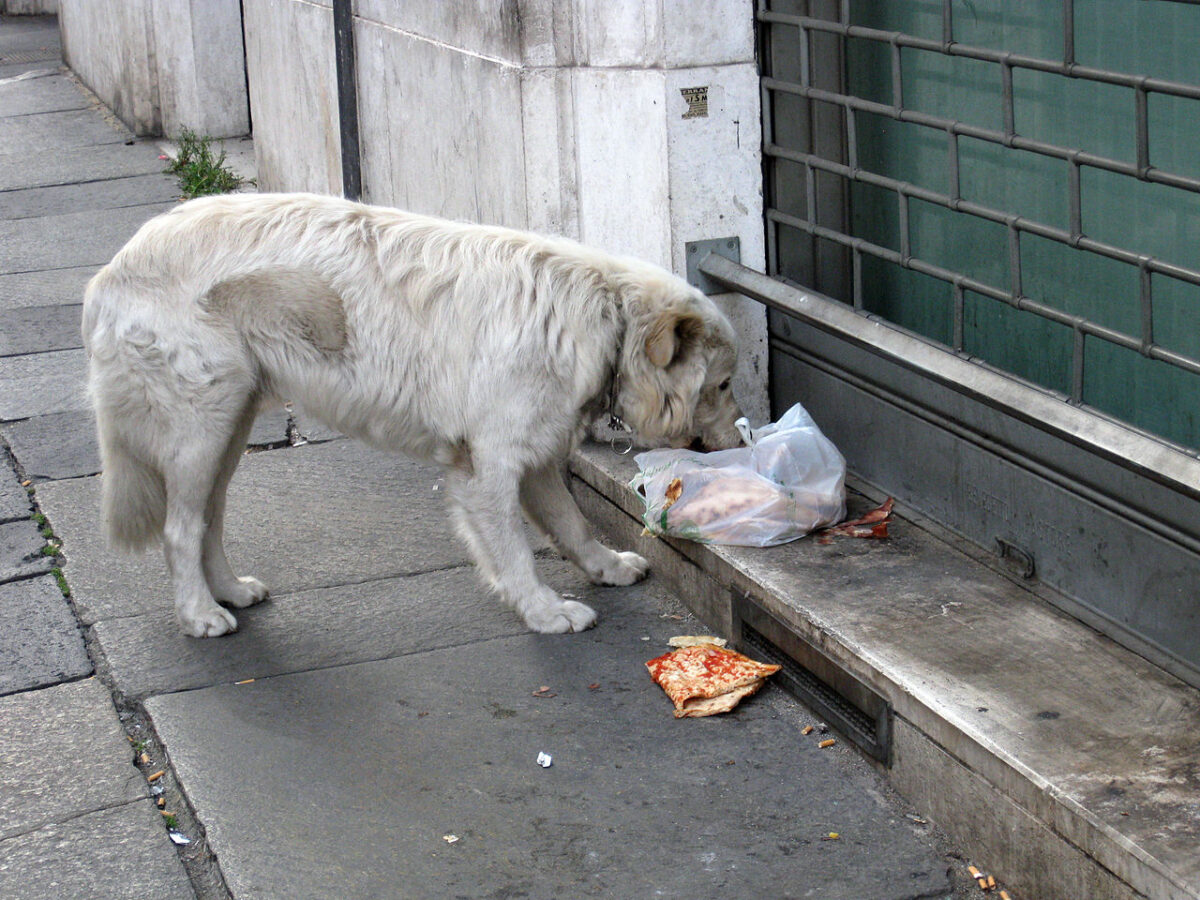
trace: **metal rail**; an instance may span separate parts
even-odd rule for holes
[[[697,266],[709,278],[727,288],[875,354],[1039,430],[1087,450],[1141,476],[1200,501],[1200,461],[1185,451],[1140,431],[1063,402],[1061,398],[952,353],[930,341],[902,331],[878,317],[816,293],[800,289],[709,252]]]

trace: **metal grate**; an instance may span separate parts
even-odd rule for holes
[[[0,53],[0,65],[40,62],[60,59],[61,53],[58,48],[42,48],[34,50],[19,50]]]
[[[1069,333],[1069,369],[1058,383],[1041,383],[1074,404],[1094,406],[1123,418],[1121,399],[1101,400],[1088,375],[1107,366],[1106,345],[1171,368],[1180,396],[1197,396],[1200,348],[1190,337],[1178,341],[1173,335],[1200,327],[1200,253],[1183,260],[1166,258],[1131,227],[1120,242],[1088,235],[1089,200],[1101,188],[1095,174],[1162,187],[1200,216],[1200,177],[1157,163],[1157,150],[1180,161],[1169,115],[1151,115],[1155,102],[1200,101],[1200,85],[1078,63],[1074,2],[1061,2],[1061,52],[1052,59],[957,41],[954,2],[895,3],[940,11],[940,35],[934,37],[862,25],[861,11],[880,4],[759,0],[757,15],[766,44],[763,76],[764,149],[774,189],[769,191],[767,218],[770,274],[788,274],[780,260],[780,229],[793,229],[809,237],[809,285],[864,309],[878,290],[870,274],[880,263],[930,277],[948,286],[951,325],[937,338],[961,354],[980,353],[969,345],[966,309],[976,294]],[[1130,156],[1031,137],[1017,129],[1024,93],[1013,85],[1024,73],[1036,73],[1127,95],[1127,106],[1110,109],[1115,127],[1133,134]],[[1120,298],[1119,325],[1028,293],[1030,240],[1066,247],[1100,264],[1129,267],[1130,296]],[[961,184],[965,141],[973,152],[986,147],[1012,171],[1026,161],[1064,173],[1064,189],[1045,217],[1037,210],[1005,208],[964,195]],[[921,99],[905,96],[911,70],[933,58],[949,72],[958,65],[971,65],[973,76],[994,86],[998,116],[974,116],[969,109],[921,109]],[[973,252],[980,261],[947,260],[914,244],[913,217],[932,206],[956,220],[990,223]],[[872,153],[863,128],[875,134],[881,129],[905,130],[926,148],[943,146],[942,171],[905,178]],[[1200,418],[1189,400],[1180,401],[1189,407],[1164,427],[1161,415],[1143,428],[1180,445],[1199,446]],[[855,220],[855,194],[875,197],[875,210],[894,220],[895,242],[877,240],[870,225]],[[890,87],[857,91],[851,57],[870,55],[880,73],[890,71]],[[1175,324],[1167,341],[1155,333],[1169,292]],[[784,121],[786,110],[803,109],[806,122]],[[842,269],[819,285],[822,253],[826,269]]]
[[[774,680],[807,705],[833,728],[870,756],[890,766],[892,707],[882,697],[745,595],[734,599],[735,631],[739,646],[754,658],[782,666]]]

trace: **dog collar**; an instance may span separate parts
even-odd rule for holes
[[[633,444],[632,429],[616,413],[617,398],[619,393],[620,371],[615,368],[610,388],[608,403],[608,427],[610,431],[623,433],[619,435],[615,434],[610,438],[610,446],[617,454],[626,455],[632,450]],[[622,446],[618,450],[618,444]]]

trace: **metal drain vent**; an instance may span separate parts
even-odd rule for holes
[[[35,50],[17,51],[12,51],[0,54],[0,65],[49,61],[59,59],[61,54],[59,50],[47,48]]]
[[[891,703],[804,638],[797,634],[747,596],[735,596],[733,602],[735,638],[743,652],[763,661],[778,664],[783,668],[771,678],[807,705],[832,728],[860,748],[863,752],[887,766],[891,765]]]

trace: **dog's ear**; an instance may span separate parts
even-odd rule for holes
[[[646,336],[644,348],[647,359],[657,368],[665,368],[678,357],[683,350],[702,335],[704,330],[704,322],[698,315],[664,310],[651,325]]]

